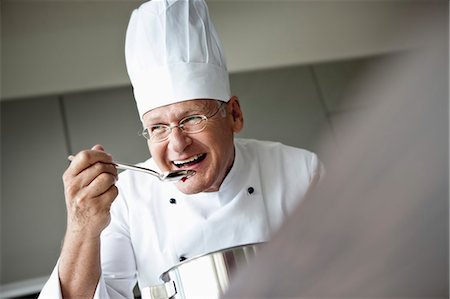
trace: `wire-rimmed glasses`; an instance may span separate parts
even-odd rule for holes
[[[217,110],[213,114],[209,116],[203,115],[191,115],[184,118],[179,121],[178,125],[173,125],[159,124],[144,128],[142,134],[144,137],[152,142],[161,142],[167,140],[173,128],[179,128],[183,132],[189,134],[198,133],[202,131],[206,128],[208,119],[214,117],[222,108],[225,102],[221,102]]]

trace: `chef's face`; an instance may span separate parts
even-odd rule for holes
[[[160,142],[148,141],[150,152],[155,162],[162,171],[168,171],[180,169],[191,169],[196,171],[195,175],[184,181],[176,182],[177,189],[186,194],[193,194],[201,192],[209,192],[218,191],[234,160],[234,150],[233,135],[241,130],[243,126],[243,117],[237,97],[233,96],[228,103],[222,105],[222,108],[218,111],[220,101],[200,99],[185,101],[153,109],[145,114],[143,118],[143,124],[145,128],[159,124],[178,125],[180,121],[191,115],[204,115],[208,117],[206,129],[197,133],[185,133],[179,128],[173,128],[167,139]],[[217,111],[214,116],[210,117]]]

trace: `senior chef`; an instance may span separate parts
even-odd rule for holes
[[[267,241],[289,213],[304,197],[320,176],[321,165],[316,155],[310,152],[273,142],[239,139],[233,136],[243,128],[244,121],[238,98],[230,94],[229,79],[221,43],[209,16],[206,4],[203,0],[151,1],[143,4],[133,12],[127,29],[125,50],[127,67],[151,157],[140,165],[163,172],[181,169],[195,170],[195,175],[175,183],[162,182],[146,174],[126,171],[118,175],[111,157],[100,144],[76,154],[63,177],[67,210],[67,228],[60,257],[52,274],[41,293],[40,298],[76,297],[87,298],[131,298],[136,281],[143,288],[158,284],[160,274],[186,258],[238,245]]]

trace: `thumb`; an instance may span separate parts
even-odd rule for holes
[[[91,148],[92,150],[105,151],[104,147],[102,145],[98,144],[96,145],[95,145]]]

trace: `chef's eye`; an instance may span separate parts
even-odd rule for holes
[[[171,129],[172,128],[167,125],[159,124],[158,125],[154,125],[144,129],[142,133],[142,136],[149,140],[156,141],[161,141],[167,138],[167,137],[170,133]]]
[[[206,123],[207,117],[206,117],[202,115],[194,115],[187,117],[180,121],[180,125],[185,132],[189,133],[196,132],[200,130],[203,130],[206,125]]]
[[[180,123],[181,124],[185,126],[188,125],[195,125],[200,123],[205,119],[200,115],[193,115],[183,119]]]
[[[150,126],[149,131],[150,135],[154,135],[161,134],[167,131],[169,127],[166,125],[159,124],[157,125]]]

